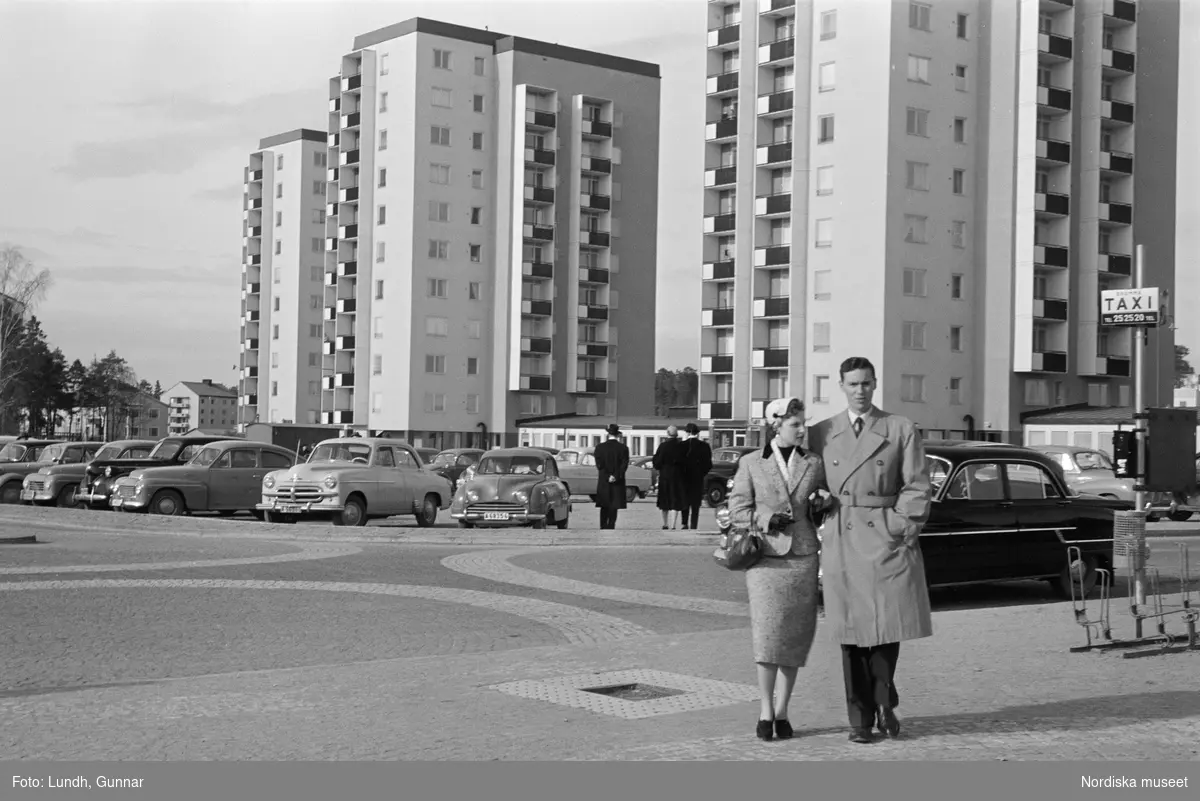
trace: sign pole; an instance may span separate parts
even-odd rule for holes
[[[1144,514],[1146,503],[1144,487],[1147,423],[1144,412],[1145,400],[1145,390],[1144,386],[1147,332],[1145,325],[1135,325],[1133,333],[1132,359],[1133,363],[1133,413],[1136,431],[1135,440],[1138,470],[1141,476],[1135,479],[1135,510]],[[1132,561],[1135,602],[1139,609],[1145,605],[1146,573],[1143,554],[1139,553]],[[1141,290],[1144,285],[1143,245],[1135,245],[1135,266],[1134,287]],[[1140,630],[1141,624],[1140,617],[1136,623]],[[1136,635],[1142,636],[1139,630]]]

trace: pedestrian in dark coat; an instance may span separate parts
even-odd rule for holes
[[[674,528],[669,519],[671,512],[675,512],[677,517],[686,510],[686,488],[684,478],[684,458],[683,443],[678,437],[678,429],[672,425],[667,427],[667,436],[659,446],[653,458],[653,464],[658,473],[658,484],[656,506],[662,513],[663,529]]]
[[[703,500],[705,479],[712,467],[712,450],[708,443],[699,438],[699,427],[694,423],[689,423],[685,428],[688,438],[684,440],[683,477],[685,505],[682,528],[694,530],[698,528],[700,508]]]
[[[626,508],[626,487],[625,476],[629,463],[629,449],[620,439],[620,430],[616,424],[610,424],[607,429],[608,437],[605,442],[595,447],[593,454],[598,471],[598,478],[596,492],[596,504],[600,509],[600,529],[615,529],[618,510]]]

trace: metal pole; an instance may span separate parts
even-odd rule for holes
[[[1134,360],[1133,381],[1133,410],[1135,417],[1137,465],[1140,476],[1135,482],[1135,509],[1140,513],[1144,513],[1146,500],[1145,492],[1142,488],[1145,469],[1145,453],[1146,420],[1144,416],[1145,394],[1144,386],[1146,329],[1143,325],[1134,326],[1132,355]],[[1146,581],[1146,572],[1143,556],[1140,552],[1133,561],[1134,569],[1133,574],[1135,602],[1139,608],[1145,606]],[[1140,290],[1144,284],[1143,246],[1138,244],[1135,250],[1135,268],[1134,287]],[[1141,628],[1141,622],[1139,618],[1136,625]],[[1141,547],[1140,541],[1135,547]]]

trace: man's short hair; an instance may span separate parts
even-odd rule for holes
[[[839,369],[839,381],[844,381],[844,376],[849,372],[860,370],[870,370],[872,379],[876,379],[876,372],[872,363],[866,357],[850,357],[842,362]]]

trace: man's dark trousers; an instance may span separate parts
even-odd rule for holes
[[[600,529],[615,529],[618,511],[617,509],[605,506],[600,506]]]
[[[882,706],[895,708],[899,702],[894,683],[894,676],[900,647],[900,643],[890,643],[876,646],[864,647],[842,644],[842,657],[848,716],[851,727],[868,729],[874,726],[876,718],[876,710]]]

